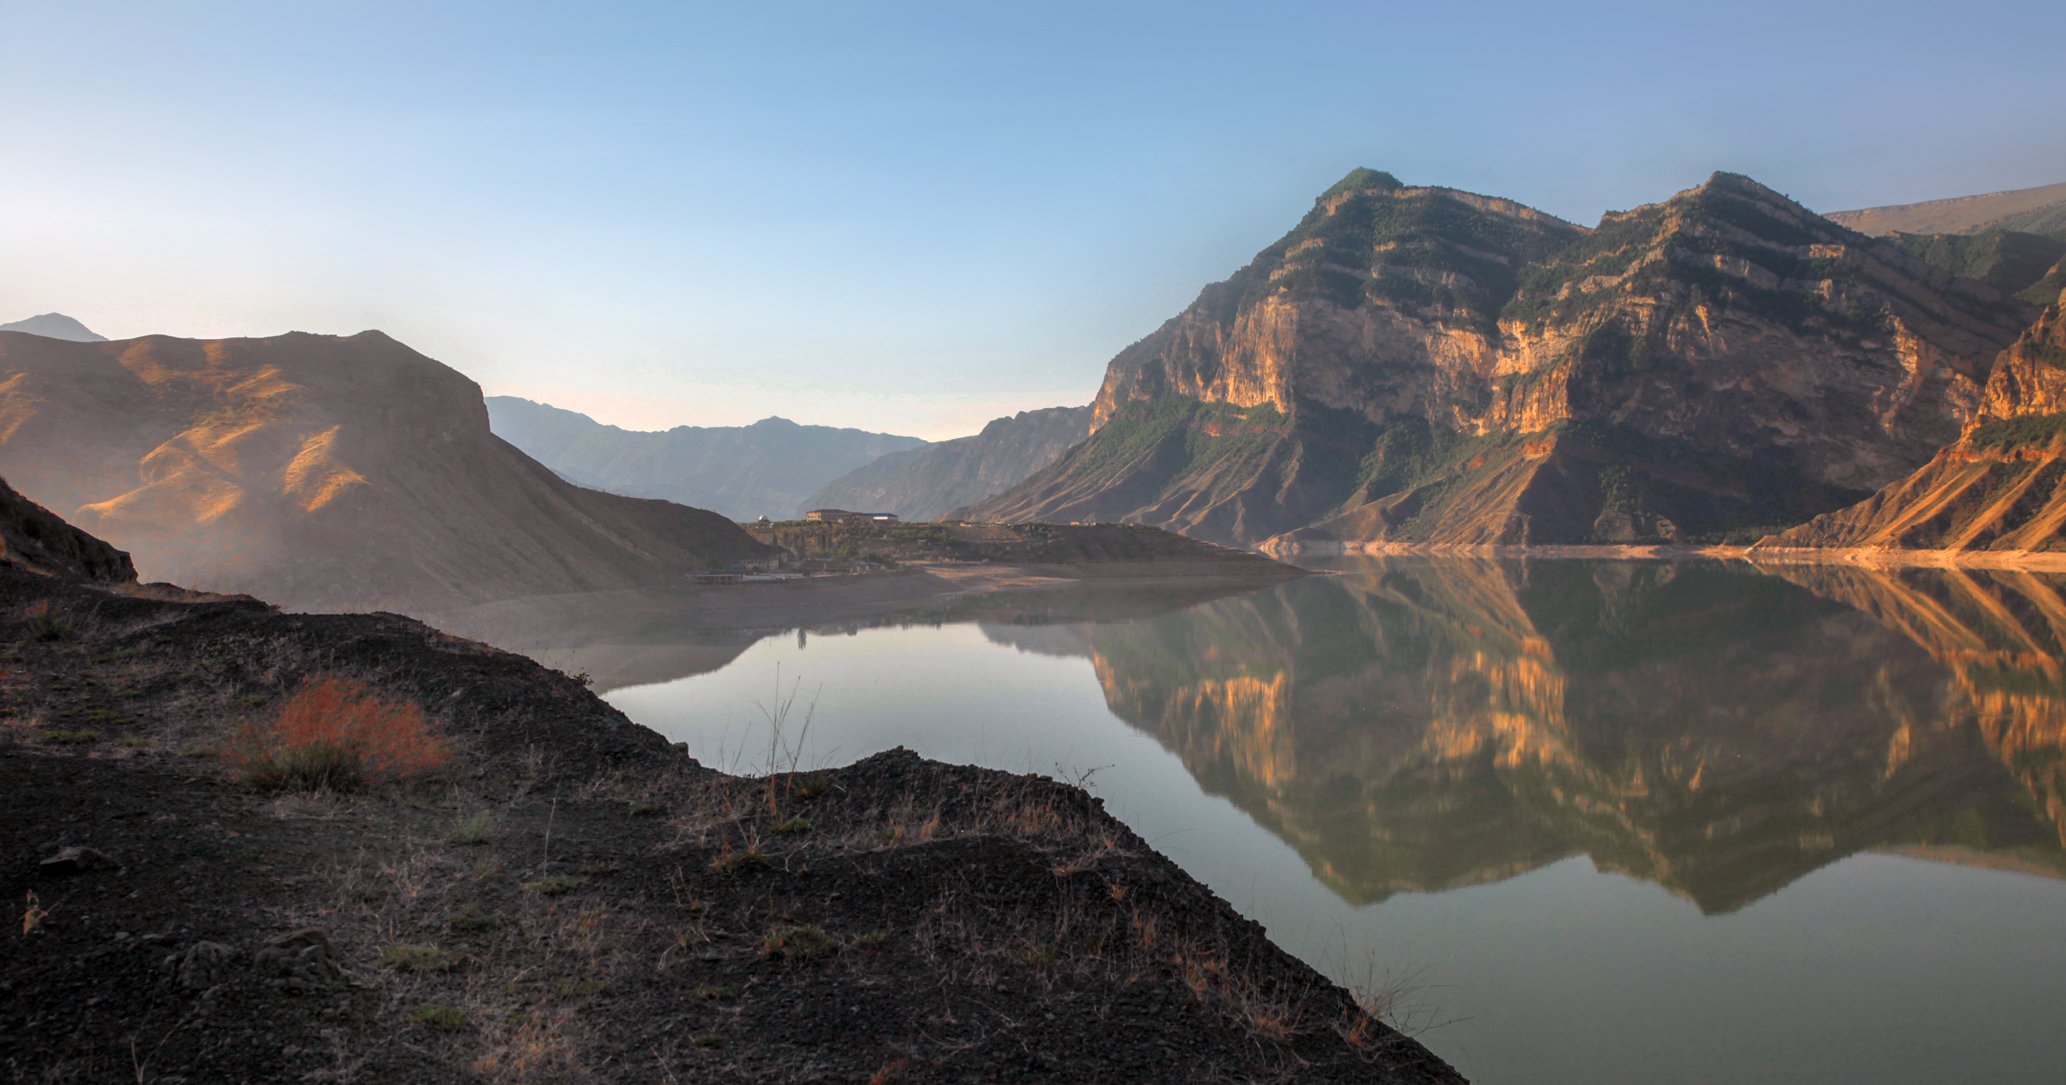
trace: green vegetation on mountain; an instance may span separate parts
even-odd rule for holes
[[[1958,275],[1983,281],[1996,289],[2041,304],[2058,297],[2059,288],[2045,289],[2045,281],[2066,254],[2066,235],[2059,238],[1992,227],[1973,234],[1920,235],[1898,234],[1891,239],[1905,251],[1932,265]]]

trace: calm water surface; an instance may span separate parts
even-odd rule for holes
[[[1363,561],[1334,562],[1331,575],[1193,605],[1129,606],[1135,617],[1064,621],[1024,616],[733,638],[718,652],[682,637],[680,678],[611,690],[612,702],[720,767],[765,769],[776,684],[802,683],[789,735],[814,701],[803,764],[836,766],[900,744],[937,759],[1088,780],[1113,812],[1297,953],[1339,980],[1401,988],[1395,1017],[1477,1082],[2054,1082],[2066,1076],[2066,685],[2066,596],[2059,581],[2035,576],[1561,561]],[[636,645],[646,676],[670,648]]]

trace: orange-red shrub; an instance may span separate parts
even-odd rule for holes
[[[407,699],[385,698],[363,680],[321,675],[306,682],[271,721],[250,724],[241,729],[226,755],[231,764],[251,782],[268,787],[301,787],[351,790],[373,783],[397,779],[440,766],[449,758],[450,748],[436,736],[421,706]]]

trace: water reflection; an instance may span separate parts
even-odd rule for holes
[[[1914,849],[1935,857],[2066,872],[2061,642],[2066,606],[2056,584],[2035,577],[1822,569],[1758,576],[1709,564],[1409,561],[1356,562],[1329,576],[1140,621],[1074,625],[1065,639],[1041,630],[1042,648],[1088,656],[1113,713],[1169,748],[1208,791],[1226,796],[1298,851],[1321,881],[1352,903],[1494,881],[1580,853],[1604,868],[1653,881],[1715,913],[1733,911],[1840,857],[1868,849]],[[988,626],[998,642],[1025,645],[1026,631]]]
[[[2050,1021],[2066,993],[2066,631],[2061,580],[2023,575],[1705,564],[1364,560],[1259,592],[1178,596],[1111,590],[950,600],[831,623],[708,633],[663,605],[624,613],[584,604],[502,628],[546,661],[583,660],[620,707],[718,765],[751,769],[768,741],[755,727],[778,672],[823,690],[808,761],[839,764],[900,743],[942,759],[1064,775],[1102,765],[1093,786],[1114,813],[1314,966],[1353,983],[1369,965],[1429,982],[1420,1019],[1460,1022],[1422,1038],[1477,1082],[2047,1081],[2066,1060],[2066,1037]]]

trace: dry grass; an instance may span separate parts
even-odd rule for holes
[[[450,747],[436,735],[421,706],[409,700],[385,698],[363,681],[335,676],[321,676],[308,680],[271,721],[249,724],[238,731],[224,757],[249,782],[264,788],[358,790],[368,785],[407,777],[442,766],[450,756]]]

